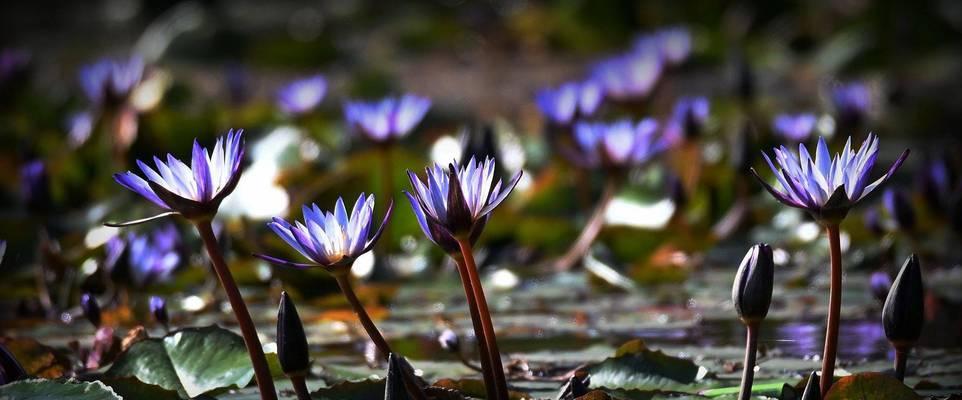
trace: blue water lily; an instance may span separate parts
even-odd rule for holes
[[[603,87],[594,80],[588,80],[581,82],[567,82],[555,88],[543,89],[536,94],[536,102],[542,114],[552,123],[558,125],[568,125],[577,117],[584,117],[593,115],[602,102],[604,95]]]
[[[143,79],[145,68],[144,60],[140,57],[135,55],[127,58],[110,59],[105,58],[84,66],[80,69],[79,76],[81,86],[86,96],[94,105],[111,105],[125,102],[133,90]]]
[[[289,245],[311,261],[310,263],[300,263],[265,255],[255,255],[271,263],[300,268],[320,266],[336,273],[349,270],[355,259],[370,250],[380,237],[393,209],[393,202],[389,205],[383,221],[377,229],[373,229],[374,208],[375,200],[374,195],[366,195],[362,193],[358,198],[349,215],[342,199],[338,197],[333,212],[323,211],[315,204],[302,206],[304,222],[296,221],[292,224],[283,219],[275,217],[268,225],[275,233]]]
[[[295,115],[302,114],[310,111],[317,107],[323,99],[327,91],[328,83],[324,76],[320,75],[315,75],[308,77],[296,80],[287,84],[278,91],[276,100],[279,108],[285,113]]]
[[[220,203],[236,186],[240,178],[241,164],[245,153],[242,130],[231,130],[224,136],[218,138],[212,152],[207,150],[195,140],[193,147],[191,163],[190,167],[168,153],[166,163],[154,156],[156,170],[138,159],[137,164],[147,179],[142,178],[133,172],[118,173],[114,175],[114,179],[123,186],[139,194],[165,210],[182,214],[187,218],[208,217],[216,211]]]
[[[575,141],[579,148],[579,152],[573,156],[583,165],[593,167],[601,166],[619,168],[629,167],[644,164],[671,146],[671,142],[666,136],[658,134],[659,123],[651,118],[644,118],[636,123],[628,119],[619,120],[611,123],[597,122],[578,122],[574,128]]]
[[[847,214],[848,210],[887,181],[899,167],[910,152],[906,149],[883,176],[869,184],[870,173],[878,155],[878,137],[871,133],[856,152],[851,149],[851,137],[846,143],[841,153],[831,156],[824,138],[820,138],[817,145],[815,157],[811,156],[804,144],[800,144],[797,156],[784,146],[774,149],[777,166],[772,161],[767,154],[763,153],[765,159],[781,187],[776,189],[760,177],[753,167],[751,171],[771,194],[779,201],[790,206],[807,210],[819,219],[839,220]]]
[[[817,119],[815,115],[810,113],[800,113],[798,114],[779,114],[774,118],[772,127],[775,133],[792,142],[802,142],[807,140],[813,132],[816,125]]]

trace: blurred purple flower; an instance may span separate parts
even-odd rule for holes
[[[921,191],[929,207],[938,213],[943,213],[950,202],[953,190],[952,185],[953,178],[945,159],[938,158],[927,163],[922,169],[918,180]]]
[[[635,166],[644,164],[663,151],[670,147],[672,142],[665,140],[665,136],[658,136],[658,122],[651,118],[645,118],[636,123],[628,119],[619,120],[612,123],[604,123],[578,122],[574,128],[575,140],[580,150],[576,156],[580,164],[591,167],[603,166],[617,168]]]
[[[279,108],[285,113],[295,115],[305,113],[311,111],[318,106],[325,96],[328,87],[327,80],[321,75],[315,75],[291,82],[280,89],[277,94],[277,103]]]
[[[154,156],[157,171],[138,159],[137,164],[147,179],[147,181],[130,171],[114,174],[114,179],[123,186],[139,194],[165,210],[182,214],[187,218],[208,217],[214,214],[223,199],[233,191],[240,178],[241,163],[245,153],[242,130],[231,130],[224,136],[218,138],[212,153],[200,146],[198,142],[194,141],[191,164],[190,168],[181,161],[168,154],[166,163]]]
[[[860,120],[868,113],[872,104],[871,92],[868,86],[860,82],[851,82],[837,86],[832,89],[831,98],[834,106],[840,118],[852,122],[856,122]]]
[[[176,267],[180,264],[181,258],[177,248],[180,239],[178,230],[171,224],[165,224],[164,226],[144,235],[133,233],[127,234],[128,261],[133,282],[136,286],[141,287],[147,284],[167,281]]]
[[[320,266],[333,272],[349,270],[355,259],[370,250],[378,240],[390,217],[394,202],[389,205],[383,221],[376,231],[372,230],[373,226],[375,200],[373,195],[366,195],[362,193],[356,201],[349,215],[342,199],[338,198],[333,212],[322,211],[316,204],[302,206],[304,222],[296,221],[292,224],[280,218],[275,218],[267,224],[275,233],[289,245],[311,261],[311,263],[300,263],[264,255],[255,255],[271,263],[299,268]]]
[[[663,67],[663,61],[659,49],[652,43],[648,43],[630,52],[603,60],[594,66],[591,77],[602,85],[605,95],[614,99],[621,100],[644,98],[651,92],[661,75]]]
[[[8,48],[0,51],[0,83],[6,82],[7,80],[15,77],[26,70],[31,60],[31,54],[25,50]]]
[[[773,121],[773,129],[775,133],[792,142],[803,142],[808,140],[814,130],[817,119],[815,115],[810,113],[801,113],[799,114],[780,114],[775,117]]]
[[[780,185],[780,189],[776,189],[763,180],[753,167],[751,171],[763,186],[779,201],[790,206],[807,210],[818,220],[830,219],[836,221],[843,219],[851,207],[889,179],[899,167],[908,155],[909,150],[905,150],[885,174],[873,183],[869,184],[869,176],[874,165],[879,151],[877,136],[870,134],[856,153],[851,148],[851,137],[847,141],[842,153],[831,157],[824,139],[820,138],[817,146],[815,159],[811,157],[804,144],[799,145],[798,155],[792,153],[784,146],[774,149],[778,168],[764,151],[764,157]]]
[[[658,49],[666,64],[675,65],[682,63],[689,57],[692,47],[692,39],[690,31],[686,27],[680,26],[662,28],[646,37],[638,40],[643,43],[646,39],[651,41]],[[638,43],[639,46],[646,46],[642,43]]]
[[[709,116],[710,110],[709,102],[707,98],[700,96],[693,97],[682,97],[676,102],[671,116],[664,128],[664,137],[673,142],[678,141],[684,138],[695,138],[701,135]]]
[[[873,234],[877,236],[881,236],[886,232],[882,224],[878,209],[876,208],[870,208],[865,211],[863,217],[863,221],[866,229]]]
[[[488,158],[483,162],[477,162],[473,157],[459,169],[453,162],[446,169],[439,164],[426,168],[424,181],[412,171],[407,171],[412,188],[411,192],[404,191],[410,202],[415,215],[424,234],[448,253],[458,253],[460,248],[455,237],[465,236],[472,242],[478,238],[491,213],[512,191],[520,179],[523,172],[519,171],[504,187],[500,179],[495,182],[495,160]]]
[[[899,229],[906,231],[910,231],[914,229],[916,221],[915,212],[910,199],[902,192],[888,187],[883,194],[883,204],[888,214],[895,222]]]
[[[79,76],[81,86],[89,100],[94,104],[111,106],[125,103],[133,89],[140,83],[145,71],[145,65],[141,57],[135,55],[125,59],[111,59],[105,58],[84,66],[80,69]]]
[[[67,122],[68,142],[70,147],[75,148],[84,144],[89,138],[92,133],[94,126],[94,117],[92,113],[88,111],[81,111],[72,114],[68,117]]]
[[[431,99],[411,94],[406,94],[398,98],[385,98],[374,102],[353,101],[345,102],[344,107],[345,119],[350,126],[372,141],[380,143],[395,140],[405,136],[421,121],[431,106]]]
[[[604,94],[602,87],[596,82],[592,80],[581,82],[567,82],[556,88],[550,88],[539,91],[536,96],[536,102],[541,112],[552,123],[559,125],[568,125],[577,117],[584,117],[592,115],[598,108],[603,100]]]
[[[884,302],[887,296],[892,283],[892,279],[888,273],[884,271],[875,271],[870,276],[869,289],[875,299],[879,301],[880,304]]]

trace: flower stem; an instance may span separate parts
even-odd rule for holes
[[[385,361],[392,351],[385,339],[378,330],[356,295],[350,282],[349,274],[336,274],[335,278],[341,290],[351,305],[366,332],[381,354]]]
[[[464,289],[468,307],[476,337],[478,339],[479,353],[483,379],[488,399],[497,399],[497,386],[491,368],[491,354],[485,339],[484,330],[473,289],[473,285],[463,257],[459,254],[451,254],[454,260],[458,270],[462,285]]]
[[[597,237],[603,226],[605,211],[616,193],[617,185],[615,179],[608,179],[594,211],[576,240],[565,254],[555,263],[554,267],[556,271],[564,271],[568,270],[582,257],[586,254],[591,245]]]
[[[746,322],[747,331],[743,373],[741,382],[739,400],[748,400],[751,396],[754,373],[754,369],[756,362],[757,344],[757,340],[759,321]]]
[[[306,385],[305,377],[301,375],[291,375],[289,377],[291,381],[298,400],[311,400],[311,396]]]
[[[900,381],[904,381],[905,374],[908,355],[911,346],[907,344],[894,344],[895,352],[895,362],[894,360],[895,377]]]
[[[387,361],[390,354],[393,352],[385,339],[374,324],[372,320],[356,295],[350,282],[349,274],[344,273],[334,275],[337,282],[341,290],[347,299],[368,335],[378,349],[385,361]],[[402,371],[405,386],[409,394],[416,399],[425,399],[426,397],[422,389],[412,380],[410,375]]]
[[[830,296],[822,363],[820,382],[820,386],[822,397],[826,395],[833,382],[834,372],[837,350],[841,301],[842,266],[841,259],[840,236],[838,224],[830,224],[826,228],[829,237],[830,253]]]
[[[213,265],[214,270],[224,289],[235,315],[251,360],[260,394],[262,400],[276,400],[277,396],[271,374],[260,342],[257,336],[257,332],[246,305],[222,254],[209,220],[195,221],[195,226],[205,246]]]
[[[477,266],[473,254],[472,246],[468,238],[459,237],[457,239],[465,264],[465,270],[468,274],[481,322],[483,338],[488,348],[490,366],[489,364],[490,373],[495,385],[496,393],[494,400],[508,400],[507,382],[504,375],[504,371],[496,339],[495,331],[479,276]]]

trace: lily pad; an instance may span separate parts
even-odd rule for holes
[[[311,393],[311,397],[315,400],[342,400],[365,399],[380,399],[384,397],[385,387],[385,380],[380,379],[378,380],[346,381],[324,388],[319,389]]]
[[[8,400],[35,400],[58,399],[89,400],[124,400],[103,382],[96,381],[92,382],[82,382],[73,380],[63,381],[40,379],[31,379],[14,382],[0,387],[0,399]]]
[[[172,332],[163,338],[145,340],[135,344],[115,362],[106,373],[111,376],[133,376],[143,382],[192,397],[209,392],[234,386],[244,388],[253,378],[253,369],[242,338],[231,331],[214,326],[200,328],[190,328]]]
[[[922,398],[914,391],[892,376],[876,372],[867,372],[844,377],[835,382],[825,396],[825,400],[917,400]]]
[[[608,358],[598,363],[585,367],[591,377],[591,388],[651,390],[664,390],[693,391],[699,389],[695,383],[706,375],[708,371],[689,360],[667,355],[660,351],[652,351],[642,344],[633,344],[629,341],[629,345],[620,348],[617,356]]]

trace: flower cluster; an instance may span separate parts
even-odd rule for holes
[[[124,237],[118,236],[113,237],[106,243],[104,265],[106,269],[115,275],[128,276],[133,284],[139,288],[151,283],[168,281],[173,271],[181,264],[180,241],[180,236],[174,224],[167,224],[146,234],[141,234],[130,232]]]

